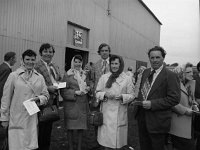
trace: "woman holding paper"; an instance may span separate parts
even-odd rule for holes
[[[64,119],[66,127],[68,131],[69,149],[69,150],[73,150],[73,133],[76,129],[78,132],[78,150],[81,150],[82,139],[82,135],[83,131],[87,129],[87,114],[89,110],[88,99],[87,94],[89,90],[89,86],[87,86],[86,81],[86,75],[85,71],[82,70],[82,64],[83,60],[81,56],[79,55],[75,55],[72,60],[71,63],[71,69],[68,70],[65,74],[62,81],[67,83],[67,84],[66,88],[62,89],[61,90],[61,96],[63,97],[64,115]]]
[[[38,73],[34,69],[35,64],[36,60],[36,53],[32,50],[26,50],[22,55],[22,63],[20,67],[15,71],[10,74],[6,82],[4,87],[3,96],[1,102],[1,107],[2,111],[1,116],[2,124],[4,127],[8,126],[8,132],[9,150],[33,150],[38,148],[38,120],[37,113],[30,115],[27,110],[23,104],[25,101],[30,100],[31,102],[35,101],[38,105],[42,105],[46,104],[49,96],[45,82],[43,77]]]

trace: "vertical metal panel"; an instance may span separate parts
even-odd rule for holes
[[[142,60],[146,60],[143,54],[147,47],[159,42],[160,27],[144,8],[139,4],[138,0],[122,0],[110,0],[111,15],[107,15],[108,4],[108,0],[0,0],[0,49],[2,53],[9,51],[16,51],[19,60],[21,53],[26,49],[30,48],[38,52],[40,45],[45,42],[49,42],[55,46],[56,51],[54,59],[61,69],[64,65],[65,49],[67,45],[67,22],[70,21],[74,23],[90,29],[89,36],[89,42],[90,60],[96,60],[98,57],[97,50],[100,43],[104,42],[110,44],[113,52],[118,54],[123,55],[128,64],[135,63],[134,60],[138,58]],[[148,38],[146,39],[140,35],[144,35]],[[3,61],[2,56],[0,58],[0,62]]]

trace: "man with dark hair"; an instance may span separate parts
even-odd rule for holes
[[[0,106],[1,104],[1,97],[2,99],[4,85],[9,75],[12,71],[11,67],[16,63],[16,53],[14,52],[7,52],[4,56],[4,61],[0,66]],[[6,137],[6,133],[7,131],[6,129],[2,129],[1,125],[0,128],[0,150]]]
[[[167,69],[164,64],[164,60],[166,53],[162,47],[156,46],[149,50],[148,53],[149,61],[150,59],[151,68],[145,69],[142,76],[138,98],[138,100],[142,102],[141,106],[137,106],[136,117],[138,121],[139,133],[139,137],[141,150],[164,150],[164,147],[166,135],[169,131],[170,127],[172,112],[171,108],[179,103],[180,99],[180,83],[177,75],[171,71]]]
[[[42,44],[39,50],[39,55],[40,53],[41,59],[36,63],[35,70],[36,70],[44,77],[47,88],[50,95],[50,97],[47,105],[58,105],[58,97],[59,99],[58,91],[57,87],[52,84],[54,83],[61,80],[61,77],[58,66],[56,66],[53,62],[52,64],[52,59],[54,55],[55,51],[53,46],[52,45],[48,43],[43,43],[45,44]],[[50,146],[51,138],[52,126],[53,122],[49,121],[47,122],[39,122],[39,133],[38,142],[39,146],[38,150],[49,150]]]

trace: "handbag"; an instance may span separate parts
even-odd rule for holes
[[[47,106],[41,109],[41,110],[38,114],[39,121],[42,122],[46,122],[50,121],[52,122],[60,120],[60,118],[57,106],[55,105],[51,105]]]
[[[87,117],[88,121],[88,124],[94,126],[99,126],[103,125],[103,115],[102,110],[103,104],[101,103],[99,104],[102,104],[99,110],[90,111],[88,114],[88,119]]]
[[[103,123],[103,113],[99,111],[91,111],[90,113],[89,111],[88,118],[88,122],[90,125],[97,126],[101,126]]]

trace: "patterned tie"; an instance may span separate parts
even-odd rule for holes
[[[54,72],[52,64],[49,64],[50,74],[54,77],[52,78],[56,79],[56,76]]]
[[[102,73],[105,74],[106,73],[106,69],[107,61],[105,59],[103,62],[102,69]]]
[[[141,90],[142,96],[143,96],[143,100],[146,100],[147,98],[148,93],[151,87],[152,79],[153,81],[153,76],[155,72],[155,70],[152,70],[150,74],[146,80]]]

